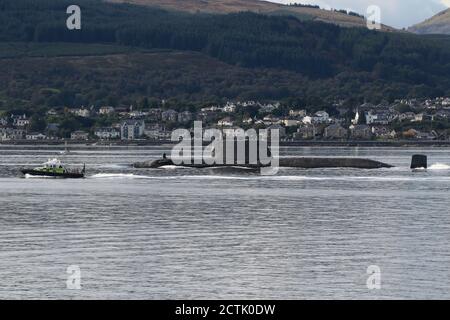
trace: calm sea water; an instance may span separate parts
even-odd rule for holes
[[[83,180],[25,179],[18,172],[19,168],[36,166],[57,155],[61,147],[0,146],[0,298],[89,299],[309,299],[387,299],[450,298],[450,149],[374,148],[282,148],[283,155],[345,156],[366,157],[394,164],[397,168],[374,170],[327,169],[308,170],[283,168],[276,177],[263,177],[250,170],[168,168],[162,169],[134,169],[129,166],[133,162],[157,158],[170,147],[76,147],[62,159],[72,166],[88,165],[88,178]],[[408,169],[411,154],[426,153],[432,166],[427,172],[412,172]],[[368,290],[366,270],[371,264],[381,267],[381,290]],[[81,290],[67,290],[67,268],[72,264],[81,268]]]

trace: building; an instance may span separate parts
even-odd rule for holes
[[[223,111],[227,113],[234,113],[236,111],[237,107],[234,103],[232,103],[228,102],[223,108]]]
[[[13,115],[12,117],[13,121],[13,125],[17,127],[21,127],[22,128],[27,126],[31,123],[25,114],[23,115],[18,115],[20,116]]]
[[[416,115],[412,112],[404,112],[406,113],[401,113],[398,118],[398,119],[400,122],[407,121],[415,121],[415,119]]]
[[[115,139],[119,139],[121,136],[120,130],[110,127],[104,127],[102,128],[97,128],[94,133],[94,135],[100,139],[109,140]]]
[[[332,122],[328,113],[324,111],[317,111],[312,118],[312,122],[316,124],[324,124]]]
[[[223,110],[218,106],[208,106],[210,107],[205,107],[200,110],[202,112],[219,112]]]
[[[414,119],[413,122],[422,122],[424,119],[424,114],[422,113],[418,114],[416,114]]]
[[[356,109],[355,116],[351,121],[352,124],[355,125],[359,124],[361,118],[360,113],[360,112],[361,111],[357,110]]]
[[[177,112],[174,110],[169,109],[169,110],[162,112],[161,117],[162,121],[167,122],[177,122],[178,120],[178,112]]]
[[[276,104],[270,104],[262,105],[259,110],[258,112],[263,113],[270,113],[279,108],[280,104],[278,103],[274,103]]]
[[[24,130],[20,129],[12,128],[0,128],[0,140],[4,141],[7,140],[20,140],[24,138]]]
[[[278,130],[280,139],[281,138],[285,138],[286,136],[286,128],[279,124],[273,124],[266,129],[270,131],[269,132],[273,130]]]
[[[375,111],[371,110],[365,113],[366,123],[368,125],[387,125],[393,121],[396,117],[396,115],[386,110]]]
[[[41,133],[27,133],[26,136],[26,140],[30,140],[34,141],[39,140],[46,140],[47,138],[47,136]]]
[[[139,110],[134,110],[129,112],[128,116],[133,119],[141,119],[146,117],[147,115],[148,117],[148,112],[144,112]]]
[[[0,126],[7,126],[8,124],[8,119],[3,117],[1,118],[0,119]]]
[[[306,116],[307,115],[306,110],[290,110],[289,112],[289,116],[292,117],[296,117],[301,118]]]
[[[171,138],[171,132],[166,130],[165,126],[164,126],[160,124],[154,124],[152,125],[146,126],[145,129],[144,133],[149,139],[158,140],[170,140]]]
[[[71,140],[75,140],[79,141],[88,140],[89,138],[89,133],[88,133],[84,131],[76,131],[71,133]]]
[[[294,139],[299,140],[307,140],[315,138],[315,128],[313,125],[307,124],[308,125],[303,125],[297,129],[297,132],[293,134]]]
[[[148,118],[154,121],[158,121],[161,120],[162,110],[163,109],[157,108],[153,108],[148,111]]]
[[[213,120],[217,118],[218,113],[211,112],[207,111],[200,111],[197,115],[196,119],[200,121],[207,122],[213,121]]]
[[[89,118],[91,115],[91,111],[88,109],[84,107],[77,109],[73,109],[69,111],[71,113],[77,116],[85,118]]]
[[[241,121],[245,124],[249,124],[248,125],[252,124],[254,120],[250,117],[247,117],[245,118]]]
[[[324,129],[324,138],[331,139],[343,139],[347,138],[348,134],[348,130],[342,127],[342,126],[338,124],[334,124],[329,126]]]
[[[192,113],[188,111],[183,111],[185,112],[180,112],[178,115],[178,122],[181,123],[188,123],[192,121],[193,119],[193,115]]]
[[[298,120],[288,119],[282,119],[281,122],[285,127],[297,127],[299,123],[299,121]]]
[[[442,109],[443,110],[439,110],[434,114],[433,118],[434,120],[437,119],[445,120],[450,119],[450,110],[446,110]]]
[[[48,110],[46,113],[47,116],[56,116],[58,115],[58,111],[52,108],[53,109]]]
[[[268,115],[263,118],[263,120],[264,124],[268,126],[274,124],[278,124],[280,123],[280,119],[277,117],[273,115]]]
[[[111,106],[104,106],[99,109],[99,114],[102,115],[110,115],[115,113],[115,108]]]
[[[145,127],[145,122],[141,120],[127,120],[121,123],[121,139],[124,140],[134,140],[140,138],[144,135]]]
[[[375,126],[370,130],[372,130],[372,134],[377,138],[382,139],[392,139],[396,138],[397,134],[395,130],[391,130],[390,128],[383,126]]]
[[[304,116],[306,117],[303,117],[302,122],[304,124],[312,124],[313,122],[313,121],[312,117],[308,116]]]
[[[403,137],[408,139],[427,140],[434,140],[437,138],[437,134],[434,131],[430,133],[426,132],[421,132],[419,131],[414,129],[410,129],[410,130],[403,132]]]
[[[367,125],[354,125],[350,126],[350,135],[352,139],[359,140],[369,140],[371,139],[373,135],[371,127]]]
[[[127,117],[129,116],[130,108],[131,107],[120,106],[122,107],[119,107],[115,108],[115,113],[119,114],[122,117]]]
[[[217,122],[218,126],[223,127],[231,127],[235,124],[234,123],[231,119],[230,117],[226,117],[222,119]]]

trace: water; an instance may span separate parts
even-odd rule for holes
[[[161,169],[134,169],[129,166],[132,162],[157,158],[170,147],[78,147],[62,159],[72,166],[88,165],[88,178],[83,180],[25,179],[19,176],[17,168],[35,166],[58,154],[63,147],[0,146],[0,298],[63,299],[344,299],[401,299],[450,298],[450,149],[376,148],[282,148],[283,155],[340,156],[366,157],[394,164],[397,168],[374,170],[327,169],[304,170],[283,168],[276,177],[262,177],[252,170],[167,168]],[[428,153],[431,167],[427,172],[412,172],[408,169],[411,154]],[[381,290],[368,290],[366,270],[371,264],[381,267]],[[81,290],[67,290],[67,270],[71,264],[81,268]]]

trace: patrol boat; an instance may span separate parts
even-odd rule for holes
[[[67,169],[61,161],[57,159],[53,159],[48,161],[49,162],[44,163],[42,167],[31,169],[24,169],[20,171],[25,175],[44,177],[65,178],[72,179],[79,179],[85,177],[85,164],[82,170],[71,170]]]

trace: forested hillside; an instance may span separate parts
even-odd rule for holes
[[[294,98],[307,95],[312,99],[330,100],[344,96],[370,100],[384,97],[388,99],[412,96],[432,96],[450,94],[450,42],[408,34],[376,32],[361,28],[345,28],[317,22],[301,21],[294,17],[269,16],[252,13],[238,13],[225,15],[194,14],[170,12],[159,9],[120,4],[111,4],[93,0],[78,0],[82,10],[82,31],[69,31],[66,27],[66,8],[73,2],[66,0],[1,0],[0,5],[0,41],[4,49],[16,42],[47,46],[51,43],[61,48],[65,43],[78,44],[85,47],[102,45],[99,54],[122,52],[117,48],[123,47],[125,52],[129,52],[131,47],[141,50],[165,49],[190,52],[194,51],[225,63],[213,63],[222,70],[210,71],[218,75],[225,74],[226,64],[245,70],[241,78],[235,72],[229,79],[230,86],[235,82],[256,83],[250,78],[270,73],[265,79],[274,79],[285,76],[287,71],[299,83],[274,87],[264,81],[266,88],[245,86],[246,92],[219,90],[207,91],[207,87],[199,89],[203,93],[195,98],[232,99],[243,95],[257,99]],[[64,79],[76,79],[79,63],[71,67],[72,75],[51,67],[55,65],[54,54],[48,54],[47,63],[30,64],[29,72],[8,80],[27,83],[36,97],[44,84],[32,79],[37,73],[49,81],[59,95],[72,90]],[[168,91],[154,90],[144,82],[134,82],[115,103],[119,103],[140,94],[153,98],[166,98],[169,91],[172,98],[187,99],[193,98],[191,85],[204,75],[191,73],[186,75],[179,75],[186,85],[180,84]],[[12,82],[1,82],[0,96],[4,104],[18,103],[18,96],[12,96]],[[78,94],[88,98],[95,89],[92,82],[79,79]],[[163,83],[174,74],[161,75],[176,72],[171,68],[158,70],[162,73],[157,77],[161,87],[169,88],[170,82]],[[23,62],[12,60],[2,62],[19,70]],[[45,97],[39,102],[53,105],[58,99]],[[129,77],[139,77],[139,67],[130,71]],[[28,51],[21,48],[16,57],[22,57],[28,55]],[[127,63],[123,58],[117,67],[126,70]],[[188,60],[175,63],[201,63],[201,59]],[[202,66],[188,66],[192,70],[196,69],[208,72]],[[102,86],[102,77],[96,77],[96,86]],[[25,97],[19,102],[24,105],[32,103]],[[64,104],[76,103],[75,99],[65,99]],[[184,59],[184,55],[174,55],[172,59]],[[333,88],[327,91],[327,85],[333,83]],[[121,77],[126,82],[126,71]],[[263,91],[269,92],[264,96],[260,96]],[[303,90],[297,87],[301,81]],[[273,81],[274,86],[281,81]],[[86,51],[95,54],[91,49]]]

